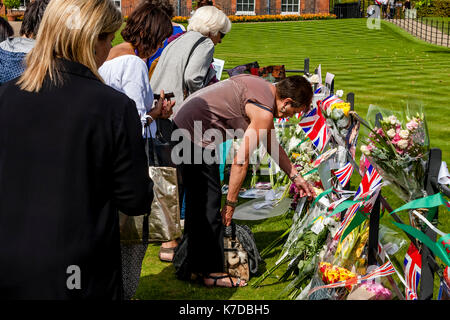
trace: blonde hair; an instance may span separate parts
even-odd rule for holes
[[[22,90],[33,92],[39,92],[42,87],[44,79],[48,73],[52,83],[59,84],[62,80],[57,68],[57,59],[61,58],[82,64],[89,68],[98,79],[102,81],[97,69],[95,57],[95,46],[100,36],[104,36],[117,31],[123,23],[122,16],[111,0],[52,0],[47,7],[38,32],[35,45],[26,58],[27,68],[18,81]]]
[[[228,33],[231,29],[231,23],[229,19],[223,11],[213,6],[204,6],[197,9],[189,20],[189,24],[186,31],[196,31],[201,33],[202,35],[207,36],[211,33],[214,37],[219,31],[223,34]]]

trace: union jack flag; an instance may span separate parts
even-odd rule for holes
[[[334,172],[334,173],[338,179],[338,180],[342,187],[344,187],[348,184],[350,180],[354,169],[351,163],[349,161],[345,166],[338,170]]]
[[[277,121],[277,123],[284,123],[289,121],[289,118],[278,118]]]
[[[356,213],[359,209],[361,207],[361,203],[357,203],[348,208],[347,211],[344,216],[344,219],[341,224],[333,239],[335,240],[339,240],[339,239],[342,235],[344,231],[350,223],[353,218],[356,214]]]
[[[322,110],[325,110],[329,108],[332,104],[344,102],[344,101],[335,95],[331,95],[329,96],[323,100],[322,100],[321,104]]]
[[[328,141],[330,136],[328,128],[325,119],[322,114],[320,108],[315,107],[301,119],[299,123],[305,133],[311,140],[313,144],[319,152],[322,152],[326,145]]]
[[[422,260],[421,255],[416,247],[411,243],[405,256],[404,262],[405,270],[405,277],[406,285],[405,292],[407,300],[417,300],[417,288],[419,283],[421,272],[421,262]]]
[[[335,235],[334,239],[338,240],[360,208],[365,214],[369,214],[371,212],[379,193],[380,189],[381,189],[382,179],[374,167],[371,164],[367,169],[365,174],[356,192],[353,200],[360,200],[364,199],[368,197],[368,199],[361,202],[355,204],[349,208],[348,208],[340,227]]]

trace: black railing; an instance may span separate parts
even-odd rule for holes
[[[395,24],[414,36],[429,43],[446,47],[450,47],[450,21],[446,21],[443,19],[423,18],[425,17],[417,18],[408,18],[402,17],[404,18],[388,18],[385,20]]]
[[[334,4],[333,11],[333,12],[336,16],[337,19],[352,18],[359,18],[363,17],[362,10],[361,2],[356,2],[352,3],[340,3]]]

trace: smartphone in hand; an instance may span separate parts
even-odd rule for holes
[[[173,92],[169,92],[164,94],[165,100],[167,100],[173,98],[174,98],[174,94]],[[155,92],[154,96],[154,100],[159,100],[161,96],[159,95],[161,94],[156,94]]]

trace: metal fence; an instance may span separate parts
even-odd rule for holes
[[[329,6],[330,13],[335,14],[337,19],[354,18],[361,18],[366,16],[366,8],[370,5],[369,0],[361,0],[350,3],[337,3],[338,0],[330,0],[330,8]]]
[[[336,16],[337,19],[352,18],[361,18],[363,15],[361,9],[361,4],[360,2],[357,2],[353,3],[339,3],[334,5],[333,12]]]
[[[387,18],[386,21],[392,22],[414,36],[429,43],[430,43],[446,47],[450,47],[450,22],[443,19],[424,18],[424,17],[419,18]]]

